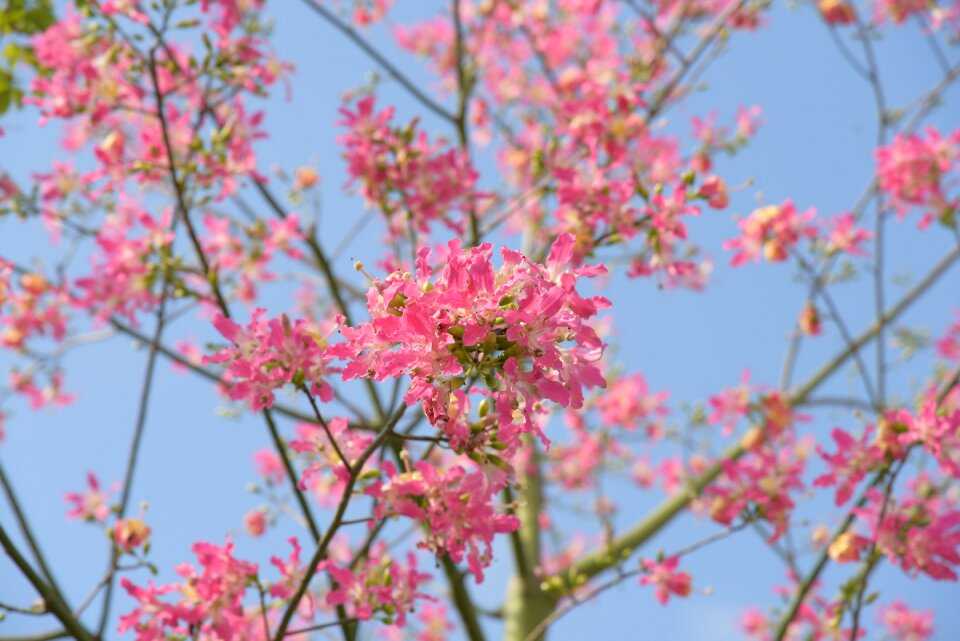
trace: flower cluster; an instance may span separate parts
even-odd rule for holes
[[[448,147],[444,140],[430,141],[425,132],[417,131],[416,119],[403,128],[392,125],[394,110],[390,107],[376,113],[374,97],[369,96],[357,101],[354,112],[345,106],[340,112],[344,119],[337,123],[350,130],[338,138],[353,183],[359,183],[361,193],[368,203],[377,207],[386,217],[391,234],[403,236],[410,226],[427,234],[430,222],[439,221],[460,235],[465,231],[464,216],[471,213],[475,216],[480,199],[475,187],[478,176],[463,151]]]
[[[136,313],[153,309],[160,298],[155,286],[158,277],[157,257],[166,252],[173,241],[171,228],[172,211],[166,211],[158,220],[136,208],[122,208],[117,216],[107,222],[98,233],[96,241],[100,254],[93,259],[92,273],[76,280],[74,285],[80,290],[73,303],[80,308],[90,310],[99,322],[106,322],[114,314],[125,316],[133,324],[137,323]],[[142,232],[142,235],[134,237],[131,232]]]
[[[246,623],[243,601],[246,594],[249,579],[257,575],[257,565],[234,558],[234,544],[228,540],[223,547],[203,542],[195,543],[192,549],[200,569],[185,563],[175,569],[182,579],[179,583],[157,586],[151,581],[146,587],[139,587],[125,577],[120,584],[138,604],[132,611],[121,617],[118,631],[122,634],[130,629],[135,633],[137,641],[155,641],[166,638],[170,635],[187,636],[195,633],[198,637],[229,641],[245,638],[243,634]],[[175,594],[174,603],[164,599]]]
[[[937,496],[929,480],[922,477],[912,483],[912,495],[899,500],[885,496],[883,492],[875,488],[867,491],[868,502],[865,507],[853,510],[870,528],[870,536],[853,535],[849,541],[850,551],[847,560],[857,560],[873,541],[892,563],[901,567],[904,572],[914,576],[922,573],[935,580],[958,580],[957,569],[960,565],[960,512],[947,497]]]
[[[17,279],[13,278],[13,268],[0,260],[0,335],[0,346],[12,349],[21,349],[30,338],[37,336],[49,336],[58,341],[66,336],[68,318],[65,309],[70,301],[70,297],[63,287],[57,286],[47,281],[41,274],[32,272],[23,274]]]
[[[791,201],[787,200],[779,205],[770,205],[759,208],[747,217],[737,222],[742,236],[724,242],[724,249],[736,250],[730,265],[738,266],[752,260],[765,259],[772,262],[785,261],[791,249],[804,238],[815,238],[817,233],[815,227],[809,224],[816,214],[812,208],[804,212],[798,212]]]
[[[898,134],[890,145],[878,148],[876,152],[877,174],[880,188],[891,197],[894,207],[901,216],[914,207],[921,208],[924,212],[920,222],[921,228],[926,226],[937,216],[954,211],[960,204],[958,197],[949,195],[952,184],[948,177],[960,161],[960,129],[945,137],[934,128],[929,127],[922,136],[918,134]]]
[[[375,546],[362,564],[354,568],[345,567],[329,561],[322,564],[336,584],[336,588],[327,594],[328,605],[345,605],[349,614],[361,620],[369,620],[379,612],[384,622],[405,625],[407,612],[412,611],[415,601],[430,598],[421,591],[421,587],[432,576],[418,571],[415,554],[407,553],[404,562],[390,558],[382,544]]]
[[[660,422],[670,413],[666,403],[670,393],[662,390],[657,392],[651,391],[643,375],[637,373],[617,378],[609,387],[607,392],[598,396],[594,403],[604,425],[611,427],[619,427],[632,432],[643,426],[651,436],[660,430]]]
[[[355,429],[350,429],[346,418],[336,417],[327,421],[327,431],[314,424],[300,423],[296,426],[297,438],[289,442],[290,448],[297,452],[307,464],[299,483],[301,489],[310,489],[322,506],[333,507],[341,500],[342,494],[350,475],[330,441],[331,436],[348,464],[353,465],[373,440],[372,436]],[[368,466],[373,466],[375,456],[366,462]],[[326,436],[329,429],[330,437]]]
[[[894,641],[926,641],[932,637],[934,631],[933,620],[933,610],[914,610],[902,601],[898,600],[879,610],[879,619],[889,637]]]
[[[328,373],[325,341],[312,332],[308,323],[301,320],[291,324],[286,315],[263,321],[264,310],[256,309],[248,326],[244,327],[221,315],[215,317],[214,324],[218,330],[232,345],[221,349],[213,355],[204,359],[205,363],[226,363],[227,393],[232,400],[246,400],[254,412],[273,406],[275,390],[289,383],[307,389],[323,401],[330,401],[334,392],[323,377]]]
[[[378,480],[367,489],[367,494],[376,498],[376,517],[405,516],[423,524],[427,531],[427,537],[419,545],[438,554],[447,553],[456,563],[466,559],[469,568],[479,582],[483,580],[483,570],[492,560],[492,540],[496,534],[514,532],[519,526],[519,520],[514,516],[497,513],[493,500],[505,484],[505,474],[496,468],[467,471],[458,465],[442,472],[426,461],[417,462],[413,471],[399,473],[392,463],[386,461],[381,465],[387,480]]]
[[[341,327],[346,342],[330,346],[328,354],[348,361],[343,370],[344,380],[367,376],[379,381],[408,375],[413,381],[404,399],[409,406],[420,401],[430,422],[444,431],[458,397],[453,393],[470,381],[483,380],[490,391],[499,425],[495,427],[497,439],[509,449],[516,448],[520,432],[543,433],[535,420],[545,398],[563,407],[582,407],[584,387],[603,387],[606,383],[596,364],[604,345],[586,321],[610,304],[603,297],[583,298],[575,289],[579,277],[591,277],[604,273],[603,267],[571,267],[574,240],[570,235],[562,235],[553,246],[544,264],[533,263],[518,252],[502,249],[503,266],[494,269],[491,244],[464,250],[458,240],[450,240],[443,272],[431,281],[430,252],[426,247],[419,252],[416,275],[398,271],[384,280],[376,280],[368,292],[367,306],[373,320],[355,327]]]

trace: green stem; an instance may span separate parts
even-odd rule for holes
[[[470,641],[485,641],[485,636],[479,622],[476,610],[465,583],[463,574],[457,566],[450,558],[448,554],[444,553],[439,558],[443,571],[447,578],[454,604],[461,618],[467,636]]]
[[[515,571],[509,582],[507,598],[504,611],[505,619],[504,638],[508,641],[541,641],[546,638],[546,626],[540,625],[550,617],[557,605],[556,595],[546,592],[534,572],[541,561],[541,533],[539,520],[543,505],[543,494],[539,452],[534,439],[524,436],[524,444],[533,453],[519,476],[520,505],[515,509],[521,523],[519,531],[511,534],[515,559]]]
[[[0,524],[0,544],[7,554],[43,599],[46,607],[63,625],[67,632],[78,641],[94,641],[94,637],[73,617],[71,610],[56,590],[46,583],[43,579],[30,565],[15,546],[4,528]]]

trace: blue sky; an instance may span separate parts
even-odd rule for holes
[[[739,105],[762,104],[765,123],[755,141],[736,158],[722,160],[717,168],[730,185],[750,185],[735,192],[729,211],[703,213],[690,230],[715,258],[717,270],[706,293],[659,290],[653,282],[615,279],[607,295],[615,302],[617,357],[629,371],[642,371],[654,389],[670,389],[674,403],[699,399],[737,382],[744,368],[752,369],[755,381],[776,385],[789,331],[803,301],[803,289],[788,266],[729,268],[720,243],[735,234],[734,213],[746,214],[758,203],[793,198],[798,207],[833,213],[850,208],[871,177],[876,120],[869,88],[840,58],[825,27],[809,7],[790,9],[778,3],[770,15],[770,25],[753,34],[738,33],[705,77],[710,87],[671,113],[669,126],[684,128],[689,117],[713,110],[729,120]],[[65,411],[33,413],[18,407],[0,452],[61,583],[76,603],[100,576],[106,564],[106,551],[94,529],[65,521],[62,493],[82,487],[85,471],[94,469],[105,482],[121,478],[145,356],[123,338],[74,352],[67,360],[68,381],[82,400]],[[227,530],[239,531],[242,514],[259,503],[242,489],[254,477],[249,455],[269,441],[259,417],[247,415],[225,420],[216,410],[223,403],[209,386],[162,365],[133,496],[149,500],[148,518],[154,529],[152,558],[169,580],[172,566],[191,557],[188,547],[196,540],[222,541]],[[263,169],[276,163],[288,170],[315,160],[322,176],[321,241],[333,247],[362,213],[361,201],[343,194],[346,173],[334,143],[340,93],[363,83],[373,63],[296,1],[271,2],[267,12],[276,17],[275,44],[281,57],[296,62],[292,100],[270,99],[266,123],[272,137],[258,147]],[[689,564],[699,594],[663,609],[648,591],[629,582],[566,616],[550,635],[554,641],[600,638],[656,638],[701,641],[740,638],[734,622],[744,606],[775,604],[769,586],[783,581],[783,567],[755,534],[746,533],[698,552]],[[890,103],[899,104],[936,84],[940,73],[926,44],[914,29],[886,36],[877,48]],[[8,114],[2,123],[8,134],[0,144],[0,164],[20,180],[47,167],[59,154],[55,127],[37,130],[33,113]],[[886,565],[876,575],[882,599],[903,595],[912,605],[937,609],[938,641],[951,641],[960,627],[957,585],[907,579]],[[910,222],[889,227],[897,245],[890,251],[888,273],[921,276],[951,247],[946,234],[918,234]],[[960,306],[960,270],[954,269],[934,293],[916,305],[905,318],[940,333],[949,321],[949,309]],[[834,294],[854,333],[871,323],[872,293],[867,281],[839,287]],[[47,251],[43,237],[3,220],[0,254],[20,257]],[[650,551],[683,547],[717,528],[686,516],[652,542]],[[798,368],[800,380],[843,344],[832,326],[824,337],[803,348]],[[504,553],[475,593],[484,605],[499,605],[510,562]],[[661,498],[618,489],[620,527],[629,526]],[[264,565],[290,530],[280,530],[261,542],[238,536],[239,553]],[[10,564],[0,560],[0,601],[21,602],[33,598]],[[371,261],[380,251],[376,232],[354,241],[336,267],[346,275],[354,258]],[[399,53],[379,28],[371,39],[414,78],[431,86],[419,63]],[[929,121],[946,129],[958,126],[958,92],[954,89]],[[421,112],[395,83],[384,82],[381,103],[394,102],[404,118]],[[891,388],[906,397],[924,368],[909,364],[893,371]],[[394,18],[403,24],[437,3],[399,2]],[[857,379],[844,369],[829,384],[831,394],[857,392]],[[39,630],[34,622],[13,618],[0,623],[0,636]],[[849,415],[823,413],[808,427],[822,434]],[[210,329],[187,321],[176,331],[209,339]],[[280,289],[267,301],[275,311],[291,306]],[[497,183],[490,159],[480,161],[486,180]],[[846,571],[826,573],[827,595]],[[436,131],[443,126],[424,113],[423,121]],[[903,290],[892,284],[887,298],[894,301]],[[5,507],[0,519],[11,522]]]

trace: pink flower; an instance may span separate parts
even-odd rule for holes
[[[900,500],[893,498],[888,500],[880,490],[872,489],[867,492],[868,502],[866,506],[854,510],[858,517],[870,525],[870,541],[876,541],[879,551],[885,554],[892,563],[901,567],[904,572],[912,576],[922,573],[935,580],[958,581],[957,569],[960,565],[960,512],[955,509],[944,499],[930,495],[930,482],[921,477],[912,483],[913,495]]]
[[[234,344],[204,359],[205,363],[226,363],[227,393],[233,400],[246,400],[254,412],[273,406],[275,390],[287,384],[306,387],[322,401],[329,401],[333,396],[332,388],[323,379],[327,371],[326,364],[328,360],[325,341],[312,333],[305,321],[298,321],[292,325],[284,314],[279,319],[261,320],[264,310],[256,309],[248,326],[242,327],[224,316],[216,316],[214,323],[220,333]]]
[[[715,175],[711,175],[706,178],[700,188],[700,195],[708,200],[709,206],[715,209],[722,209],[727,207],[729,203],[729,194],[725,183],[722,178]]]
[[[375,114],[374,96],[367,96],[356,103],[355,112],[344,106],[340,111],[343,119],[336,124],[349,128],[336,142],[341,145],[351,178],[350,184],[359,183],[361,193],[368,203],[378,208],[386,218],[391,235],[403,238],[413,229],[427,234],[431,222],[440,221],[457,234],[465,232],[465,215],[476,211],[479,194],[474,191],[479,174],[471,167],[468,157],[459,149],[448,147],[445,140],[429,141],[425,132],[417,132],[418,121],[414,120],[405,127],[392,126],[394,111],[391,107]]]
[[[502,249],[503,265],[496,270],[492,263],[492,245],[486,244],[465,251],[458,240],[449,241],[445,267],[439,276],[431,281],[430,250],[420,249],[415,276],[403,271],[374,282],[367,295],[367,306],[373,321],[340,329],[347,342],[331,346],[326,353],[348,362],[343,369],[343,380],[366,376],[379,381],[408,375],[412,382],[404,398],[408,406],[420,402],[430,422],[444,431],[456,432],[450,422],[463,406],[455,392],[463,387],[468,374],[486,383],[495,413],[486,422],[495,437],[510,450],[516,448],[520,432],[542,433],[535,417],[544,412],[544,401],[553,401],[562,407],[579,408],[584,404],[584,388],[605,386],[604,379],[596,363],[605,347],[587,320],[609,305],[605,298],[582,298],[575,288],[579,277],[593,277],[606,271],[601,267],[571,267],[574,239],[569,235],[559,236],[544,264],[535,264],[517,252]]]
[[[260,537],[265,533],[267,522],[263,511],[259,509],[255,509],[248,512],[244,517],[243,522],[245,531],[252,537]]]
[[[751,260],[765,259],[772,262],[785,261],[791,249],[804,238],[812,238],[816,236],[816,229],[808,224],[815,216],[814,210],[810,209],[803,213],[797,212],[792,202],[788,200],[779,205],[770,205],[757,209],[748,217],[738,222],[742,237],[725,241],[723,248],[736,250],[730,265],[739,266]]]
[[[674,556],[659,562],[648,559],[642,559],[642,565],[648,571],[639,580],[641,585],[656,584],[655,596],[662,605],[667,605],[671,594],[682,598],[689,596],[692,588],[690,574],[677,571],[680,557]]]
[[[824,20],[829,24],[847,25],[854,23],[856,14],[853,6],[844,0],[819,0],[818,7]]]
[[[954,310],[955,321],[951,323],[945,332],[935,343],[937,353],[940,357],[949,361],[960,361],[960,310]]]
[[[102,490],[96,475],[92,472],[88,472],[87,477],[88,491],[84,493],[75,492],[67,493],[63,498],[73,506],[67,513],[67,519],[79,518],[85,521],[105,521],[109,515],[110,509],[108,502],[111,493],[116,491],[120,488],[116,484],[108,491]]]
[[[492,501],[504,487],[505,474],[496,468],[468,472],[458,466],[442,472],[425,461],[418,462],[413,471],[399,474],[391,462],[385,461],[381,466],[388,480],[376,482],[365,492],[376,499],[376,518],[388,516],[405,516],[423,524],[427,531],[427,537],[417,545],[439,554],[447,552],[456,563],[466,558],[469,569],[480,583],[484,579],[483,569],[492,561],[492,542],[495,534],[514,532],[519,526],[519,520],[515,516],[498,513]]]
[[[273,583],[269,589],[269,595],[282,599],[290,599],[295,593],[303,581],[306,574],[306,568],[300,561],[301,546],[296,538],[292,537],[287,539],[293,548],[287,562],[275,556],[271,557],[270,562],[280,571],[281,579]]]
[[[851,497],[856,487],[866,474],[885,461],[884,451],[879,447],[868,442],[873,426],[867,426],[858,440],[847,432],[837,427],[830,433],[837,446],[837,452],[829,456],[821,445],[816,450],[827,463],[829,471],[815,479],[813,485],[817,487],[827,487],[836,486],[835,503],[839,506],[847,502]]]
[[[263,448],[254,453],[253,459],[256,470],[259,476],[275,484],[282,483],[286,477],[286,470],[280,457],[274,450],[267,448]]]
[[[926,641],[932,637],[934,630],[933,622],[935,613],[931,610],[912,610],[905,602],[897,600],[885,607],[880,608],[878,615],[879,620],[886,630],[887,634],[895,641]]]
[[[708,402],[712,410],[707,419],[709,423],[714,425],[719,424],[723,426],[722,434],[727,435],[732,433],[740,419],[746,416],[750,408],[750,400],[751,388],[749,384],[750,376],[749,370],[745,370],[741,376],[740,385],[735,388],[729,388],[716,395],[709,397]]]
[[[417,619],[422,626],[420,631],[417,636],[417,641],[445,641],[449,638],[451,633],[456,629],[449,619],[446,608],[441,604],[428,603],[423,604],[419,609]]]
[[[822,328],[820,315],[818,310],[812,303],[808,302],[802,310],[798,320],[798,327],[803,334],[810,336],[816,336],[822,334]]]
[[[129,630],[135,630],[137,641],[157,641],[170,635],[185,636],[195,634],[200,638],[218,639],[222,641],[239,641],[245,637],[246,617],[243,604],[251,579],[257,575],[257,565],[233,558],[234,545],[228,539],[222,548],[206,542],[195,543],[192,548],[200,568],[184,563],[176,568],[176,573],[182,577],[182,582],[156,587],[151,581],[146,588],[138,587],[128,578],[121,579],[121,585],[138,604],[134,609],[120,618],[118,632],[122,634]],[[172,602],[162,597],[177,595],[176,600]]]
[[[600,395],[595,402],[603,424],[610,427],[619,427],[631,431],[644,425],[650,434],[656,434],[659,430],[659,424],[669,413],[666,403],[670,393],[666,391],[652,392],[643,376],[638,373],[616,379],[606,392]]]
[[[852,213],[846,212],[823,221],[823,225],[828,234],[826,241],[827,253],[845,252],[855,256],[865,256],[869,253],[861,245],[873,238],[873,234],[864,228],[856,227],[854,218]]]
[[[878,0],[875,4],[874,19],[875,23],[883,23],[888,17],[895,24],[902,24],[912,15],[921,15],[931,10],[931,4],[925,0]]]
[[[890,145],[878,148],[876,152],[877,176],[881,190],[890,195],[896,210],[901,217],[911,208],[920,207],[925,211],[919,225],[923,229],[941,212],[954,209],[958,206],[957,196],[951,198],[948,193],[951,182],[947,180],[949,172],[955,169],[960,158],[960,129],[945,139],[934,127],[928,127],[922,137],[917,134],[904,135],[898,134]],[[926,2],[920,2],[924,11],[927,6]]]
[[[417,570],[416,557],[411,553],[406,554],[405,564],[386,555],[382,544],[377,544],[365,560],[352,569],[332,563],[326,564],[326,570],[336,582],[336,588],[327,594],[328,605],[345,605],[351,615],[361,620],[369,620],[376,612],[383,612],[387,621],[403,627],[408,612],[412,610],[416,601],[430,598],[420,591],[420,586],[432,577]]]
[[[131,552],[147,542],[151,533],[151,528],[144,523],[142,519],[136,518],[128,518],[124,519],[119,519],[114,523],[113,530],[113,539],[118,548],[126,552]]]

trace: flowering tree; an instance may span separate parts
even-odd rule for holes
[[[89,593],[74,593],[59,583],[43,548],[52,535],[31,527],[30,515],[64,508],[28,503],[1,464],[4,613],[18,639],[267,640],[301,637],[482,640],[500,632],[509,641],[539,640],[570,611],[626,581],[666,606],[698,592],[696,553],[730,537],[748,537],[777,554],[786,577],[773,602],[743,610],[740,635],[757,640],[887,638],[910,641],[934,638],[933,613],[872,587],[877,568],[887,566],[919,581],[957,581],[960,549],[960,316],[939,307],[934,338],[900,322],[905,311],[940,287],[958,303],[960,132],[925,125],[960,74],[953,46],[960,37],[960,6],[908,0],[877,0],[868,6],[830,0],[813,7],[875,102],[876,139],[870,183],[848,211],[817,212],[803,195],[737,212],[717,257],[698,240],[698,220],[732,207],[721,159],[748,145],[761,123],[760,108],[685,116],[711,63],[732,39],[766,26],[768,3],[759,1],[452,0],[427,19],[388,30],[398,47],[425,61],[433,78],[415,82],[371,33],[392,22],[390,0],[303,0],[302,11],[338,31],[385,75],[346,93],[335,124],[350,191],[362,197],[343,243],[319,232],[320,175],[310,164],[267,172],[256,153],[271,121],[261,99],[283,89],[295,67],[274,52],[264,0],[82,0],[56,7],[47,0],[8,0],[0,21],[6,66],[0,72],[0,111],[22,109],[63,132],[61,159],[26,183],[0,172],[0,212],[4,228],[40,227],[50,246],[0,247],[0,338],[11,372],[0,394],[0,433],[15,439],[19,413],[77,403],[70,378],[98,374],[63,366],[75,350],[126,336],[146,357],[129,443],[115,448],[125,471],[115,484],[90,471],[85,486],[66,493],[66,515],[101,532],[108,568],[89,572]],[[624,291],[709,288],[713,260],[736,271],[787,262],[803,285],[780,382],[742,380],[683,404],[655,385],[656,368],[615,350],[612,320]],[[222,394],[225,413],[258,416],[271,447],[252,452],[259,504],[214,540],[198,539],[181,565],[160,567],[152,518],[135,485],[159,367],[165,360]],[[939,82],[901,103],[890,102],[874,49],[879,37],[911,28],[930,45]],[[889,262],[907,228],[920,227],[924,246],[948,248],[902,295],[889,294]],[[853,328],[839,298],[858,285],[874,300],[866,329]],[[375,234],[381,250],[370,265],[347,260],[342,248],[360,233]],[[696,541],[661,536],[685,512],[700,517]],[[919,373],[911,382],[895,376],[891,337]],[[808,343],[827,356],[801,379],[797,352]],[[491,592],[500,605],[481,608],[475,595],[502,577],[501,566],[511,575]],[[388,104],[391,88],[421,112],[410,119]],[[266,556],[240,553],[249,536],[270,542]],[[651,511],[638,509],[630,493],[660,501]],[[851,370],[855,385],[838,386],[834,374]]]

